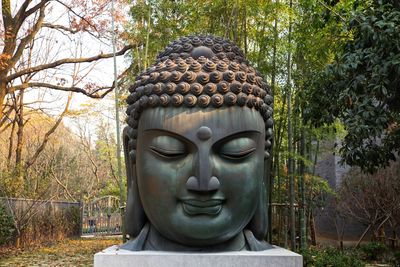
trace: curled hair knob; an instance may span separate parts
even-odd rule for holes
[[[176,93],[178,94],[174,94],[171,99],[171,101],[172,105],[177,107],[182,105],[183,101],[184,101],[184,97],[180,94]]]
[[[156,84],[155,84],[153,88],[153,92],[158,95],[162,93],[165,87],[165,84],[163,83],[158,83]]]
[[[192,95],[193,94],[189,94],[184,97],[184,102],[186,106],[191,107],[195,106],[197,101],[197,100],[196,96]]]
[[[247,99],[247,95],[243,93],[239,93],[237,96],[237,104],[240,106],[244,106],[246,103]]]
[[[177,92],[182,94],[186,94],[188,93],[190,89],[190,85],[189,84],[185,82],[182,82],[178,84],[176,88],[176,90]]]
[[[209,74],[207,73],[201,72],[203,73],[199,73],[197,77],[197,80],[199,83],[204,85],[204,84],[208,83],[209,79]]]
[[[164,87],[164,92],[170,95],[174,94],[176,90],[176,84],[171,82],[169,84],[168,82],[165,88]]]
[[[217,91],[217,85],[213,83],[209,83],[205,85],[204,88],[204,92],[209,95],[212,95],[216,93]]]
[[[229,83],[225,81],[221,81],[223,82],[218,83],[217,88],[218,92],[222,94],[224,94],[228,92],[229,90]]]
[[[168,106],[170,101],[170,96],[166,94],[162,94],[160,97],[160,104],[163,106]]]
[[[229,106],[231,106],[235,104],[237,100],[237,95],[231,92],[229,92],[224,95],[224,102]]]
[[[214,71],[210,73],[209,76],[210,81],[214,83],[217,83],[221,81],[223,77],[222,73],[218,71]]]
[[[237,81],[233,81],[230,85],[230,91],[234,93],[234,94],[238,94],[241,93],[242,89],[242,85],[241,83]]]
[[[190,90],[192,94],[198,96],[196,95],[200,95],[203,91],[203,86],[201,84],[197,83],[194,83],[190,85]]]
[[[205,108],[203,107],[207,107],[210,104],[211,100],[210,96],[206,95],[203,94],[198,97],[198,104],[199,106]]]
[[[229,70],[227,71],[226,71],[223,73],[223,77],[225,81],[230,82],[232,82],[234,80],[235,76],[234,72],[233,72]]]
[[[223,105],[224,101],[224,99],[222,95],[220,94],[214,94],[211,98],[211,104],[215,107],[219,107]]]
[[[158,96],[154,94],[152,94],[151,96],[150,94],[149,101],[149,106],[154,107],[158,106],[160,102],[159,96]]]

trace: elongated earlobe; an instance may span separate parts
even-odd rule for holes
[[[267,179],[268,164],[267,163],[269,159],[267,159],[263,162],[265,167],[263,181],[260,190],[260,195],[256,210],[254,215],[247,227],[253,234],[258,240],[264,240],[268,229],[268,207],[269,203],[267,203],[268,198],[267,191],[267,187],[266,187],[269,183]]]
[[[266,192],[264,184],[263,186],[261,194],[261,195],[259,199],[257,208],[253,217],[248,225],[247,229],[249,229],[258,240],[264,240],[265,237],[267,232],[268,227],[267,212],[267,203],[265,202],[266,198]]]
[[[126,233],[132,238],[138,235],[145,224],[147,220],[143,209],[138,190],[135,159],[132,155],[134,150],[130,151],[129,145],[130,138],[129,133],[131,130],[129,126],[124,129],[123,136],[123,140],[124,152],[127,175],[127,200],[125,212],[125,225]]]

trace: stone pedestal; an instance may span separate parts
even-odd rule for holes
[[[119,249],[118,246],[113,246],[94,255],[94,267],[183,267],[241,267],[245,266],[256,267],[264,267],[268,266],[279,267],[298,267],[303,266],[302,260],[302,256],[282,248],[274,246],[274,248],[268,250],[255,252],[248,251],[215,253],[187,253],[167,252],[145,251],[130,251]]]

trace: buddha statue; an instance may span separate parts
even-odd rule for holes
[[[253,251],[265,250],[272,247],[263,240],[267,230],[267,199],[266,162],[270,156],[273,123],[272,116],[273,99],[269,88],[260,75],[248,62],[239,48],[231,42],[220,37],[208,36],[187,36],[173,42],[158,56],[154,64],[138,76],[129,91],[127,114],[127,126],[124,130],[123,137],[128,189],[125,223],[130,240],[120,248],[134,251],[143,250],[192,252]]]

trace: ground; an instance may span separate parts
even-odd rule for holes
[[[23,251],[17,251],[13,250],[6,254],[0,254],[0,266],[25,267],[30,267],[39,266],[43,267],[66,266],[93,266],[93,255],[103,249],[116,244],[120,244],[123,240],[115,238],[83,238],[79,239],[71,239],[58,242],[58,243]]]

